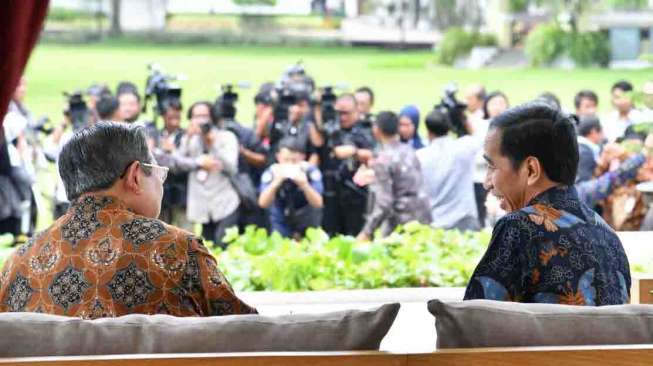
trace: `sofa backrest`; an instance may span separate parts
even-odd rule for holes
[[[435,317],[437,336],[437,348],[504,347],[590,345],[625,345],[653,343],[653,305],[623,305],[594,307],[546,304],[530,304],[482,300],[477,300],[445,303],[438,300],[431,300],[428,305],[429,310]]]
[[[202,318],[196,317],[183,318],[164,315],[132,315],[91,320],[34,313],[0,313],[0,357],[60,356],[79,355],[232,352],[378,350],[381,341],[391,326],[399,309],[399,304],[386,304],[374,310],[349,310],[324,314],[294,315],[271,317],[256,315],[219,316]]]

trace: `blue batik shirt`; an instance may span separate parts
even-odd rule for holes
[[[534,198],[527,207],[510,213],[498,221],[494,229],[489,247],[477,267],[467,287],[464,300],[483,299],[537,303],[549,303],[579,305],[600,305],[623,304],[629,302],[631,280],[628,260],[621,243],[615,232],[592,209],[580,202],[575,187],[559,186],[550,189]]]

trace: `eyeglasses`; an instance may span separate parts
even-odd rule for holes
[[[141,163],[142,166],[148,168],[152,169],[152,171],[163,184],[166,180],[168,175],[169,169],[168,167],[165,167],[153,164],[145,163]]]
[[[351,114],[354,112],[352,111],[339,110],[339,111],[336,112],[340,115],[344,115]]]

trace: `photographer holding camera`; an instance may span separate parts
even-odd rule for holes
[[[234,92],[232,84],[225,84],[223,88],[223,92],[211,108],[212,119],[220,129],[231,131],[238,138],[239,149],[237,177],[232,177],[232,183],[241,186],[247,185],[250,197],[241,197],[241,202],[238,226],[240,230],[244,230],[247,225],[254,225],[264,228],[270,228],[266,213],[256,203],[256,188],[261,184],[261,176],[267,164],[267,151],[253,130],[244,126],[235,120],[237,111],[235,104],[238,99],[238,94]]]
[[[178,99],[169,99],[164,104],[164,112],[162,115],[164,123],[164,127],[159,130],[151,130],[149,133],[152,140],[155,153],[155,157],[165,154],[172,155],[171,159],[160,159],[159,163],[166,167],[170,168],[170,172],[163,186],[164,191],[162,201],[160,219],[165,222],[174,226],[180,227],[188,231],[192,231],[192,223],[187,219],[186,213],[187,190],[189,169],[180,166],[180,162],[174,158],[179,147],[182,139],[185,134],[185,130],[180,127],[181,122],[182,104]]]
[[[90,125],[92,114],[86,103],[81,92],[75,92],[71,94],[63,93],[67,98],[67,106],[64,112],[64,118],[62,123],[55,127],[52,133],[48,136],[44,142],[43,150],[46,156],[50,161],[54,161],[58,164],[59,155],[62,147],[71,139],[74,133],[83,128]],[[54,218],[56,219],[65,214],[70,205],[68,200],[63,182],[59,176],[57,168],[57,183],[54,196]]]
[[[222,247],[226,247],[222,240],[227,228],[238,224],[238,209],[240,202],[238,194],[230,182],[229,176],[237,173],[238,165],[239,146],[237,137],[230,131],[220,129],[209,119],[192,122],[186,134],[182,139],[177,153],[183,157],[197,159],[207,156],[215,160],[216,164],[208,169],[204,167],[190,173],[188,180],[187,207],[187,218],[192,222],[202,224],[202,235],[207,239]]]
[[[310,227],[319,227],[322,220],[322,209],[323,203],[322,194],[323,188],[321,171],[315,166],[305,161],[305,146],[303,142],[294,137],[287,137],[280,142],[276,156],[277,163],[273,165],[264,172],[260,188],[259,205],[267,210],[273,231],[277,232],[286,237],[302,237],[306,229]]]
[[[372,150],[375,144],[368,121],[360,120],[355,97],[351,94],[343,94],[337,99],[333,108],[334,116],[330,117],[322,96],[322,131],[326,141],[321,150],[321,170],[324,175],[324,229],[331,235],[340,234],[356,236],[363,227],[367,200],[367,189],[354,183],[353,178],[361,164],[365,164],[373,157]]]

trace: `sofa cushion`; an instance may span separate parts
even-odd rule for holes
[[[435,317],[438,348],[500,347],[529,346],[647,344],[653,342],[653,305],[622,305],[595,307],[543,304],[529,304],[483,300],[477,300],[445,303],[438,300],[433,300],[428,303],[428,309]]]
[[[0,357],[89,355],[152,353],[193,353],[216,352],[377,350],[380,343],[390,328],[399,310],[400,304],[388,304],[374,310],[351,310],[322,314],[277,316],[245,315],[182,318],[165,315],[129,315],[120,317],[91,320],[35,313],[0,313]]]

